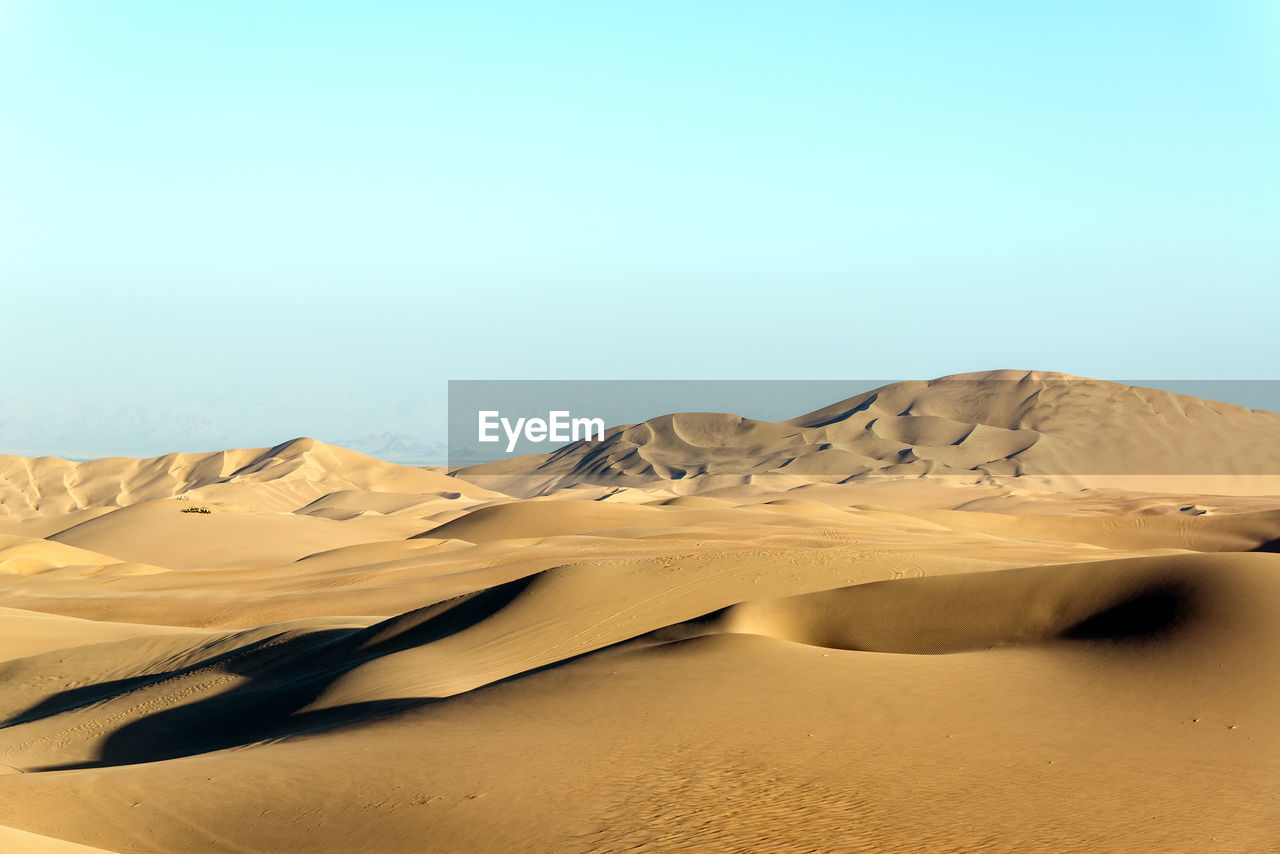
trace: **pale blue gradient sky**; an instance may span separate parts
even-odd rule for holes
[[[265,444],[303,433],[331,440],[389,431],[442,438],[447,378],[919,378],[994,367],[1038,368],[1101,377],[1272,379],[1280,359],[1280,15],[1275,0],[999,3],[717,2],[119,2],[0,0],[0,271],[6,362],[0,394],[0,449],[155,450]]]

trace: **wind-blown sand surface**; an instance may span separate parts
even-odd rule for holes
[[[894,420],[894,437],[864,400],[782,427],[750,428],[753,459],[783,466],[762,476],[741,470],[726,453],[703,473],[687,471],[693,448],[732,448],[742,420],[670,418],[611,432],[605,443],[627,464],[605,471],[578,449],[451,476],[385,463],[305,438],[267,449],[78,463],[0,456],[0,851],[27,852],[567,852],[1278,851],[1280,843],[1280,494],[1263,442],[1280,416],[1170,396],[1189,429],[1157,393],[1093,384],[1111,399],[1159,403],[1161,428],[1141,404],[1089,426],[1086,401],[1054,399],[1048,417],[1031,376],[985,410],[966,403],[969,426]],[[1113,453],[1231,458],[1209,494],[1193,491],[1211,471],[1160,474],[1162,489],[1137,491],[1113,465],[1110,482],[1016,472],[1030,449],[1085,455],[1083,428]],[[840,441],[911,470],[786,473],[785,460]],[[926,386],[881,390],[884,412],[945,408]],[[838,414],[844,439],[815,425]],[[1130,460],[1148,476],[1161,460]]]

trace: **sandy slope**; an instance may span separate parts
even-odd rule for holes
[[[43,836],[12,828],[0,827],[0,849],[28,854],[104,854],[104,850],[62,840]]]
[[[1070,487],[1066,492],[1036,478],[811,478],[582,486],[521,500],[430,471],[403,469],[304,439],[266,450],[73,464],[47,460],[5,462],[0,559],[0,850],[40,852],[568,852],[1277,851],[1280,840],[1280,497]]]

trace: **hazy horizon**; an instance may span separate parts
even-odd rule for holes
[[[544,399],[561,401],[555,406],[565,406],[565,388],[575,387],[570,396],[581,410],[595,398],[601,403],[591,413],[605,416],[608,427],[641,421],[675,412],[725,412],[765,421],[784,421],[893,382],[884,380],[795,380],[751,381],[632,380],[604,381],[462,382],[461,386],[509,386],[502,396],[508,401],[522,401],[521,414],[533,414]],[[392,462],[414,465],[442,465],[451,461],[449,430],[417,433],[371,432],[362,435],[330,436],[309,431],[285,436],[259,436],[259,441],[237,443],[225,434],[220,444],[216,432],[199,439],[182,439],[156,430],[166,426],[163,420],[148,421],[145,413],[131,412],[139,432],[131,436],[117,434],[113,444],[95,446],[87,437],[93,435],[67,421],[43,435],[70,437],[60,444],[0,446],[0,453],[29,457],[52,456],[78,461],[109,457],[151,457],[174,453],[196,453],[247,447],[272,447],[303,436],[348,448]],[[1257,409],[1280,412],[1280,381],[1252,380],[1120,380],[1124,384],[1144,387]],[[449,428],[457,427],[451,392]],[[469,413],[476,400],[463,398],[461,408]],[[541,394],[536,390],[544,386],[561,389],[557,393]],[[629,389],[644,390],[633,399]],[[0,408],[0,427],[7,424]],[[598,394],[592,391],[596,386],[606,389]],[[180,421],[172,429],[188,426]]]

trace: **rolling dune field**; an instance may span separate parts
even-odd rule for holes
[[[1280,849],[1280,415],[1148,390],[1033,373],[1000,373],[1000,395],[975,402],[945,382],[897,384],[786,422],[754,422],[732,415],[678,414],[611,429],[602,442],[455,472],[399,466],[306,438],[269,448],[82,462],[0,456],[0,851],[30,852],[549,852],[1268,852]]]

